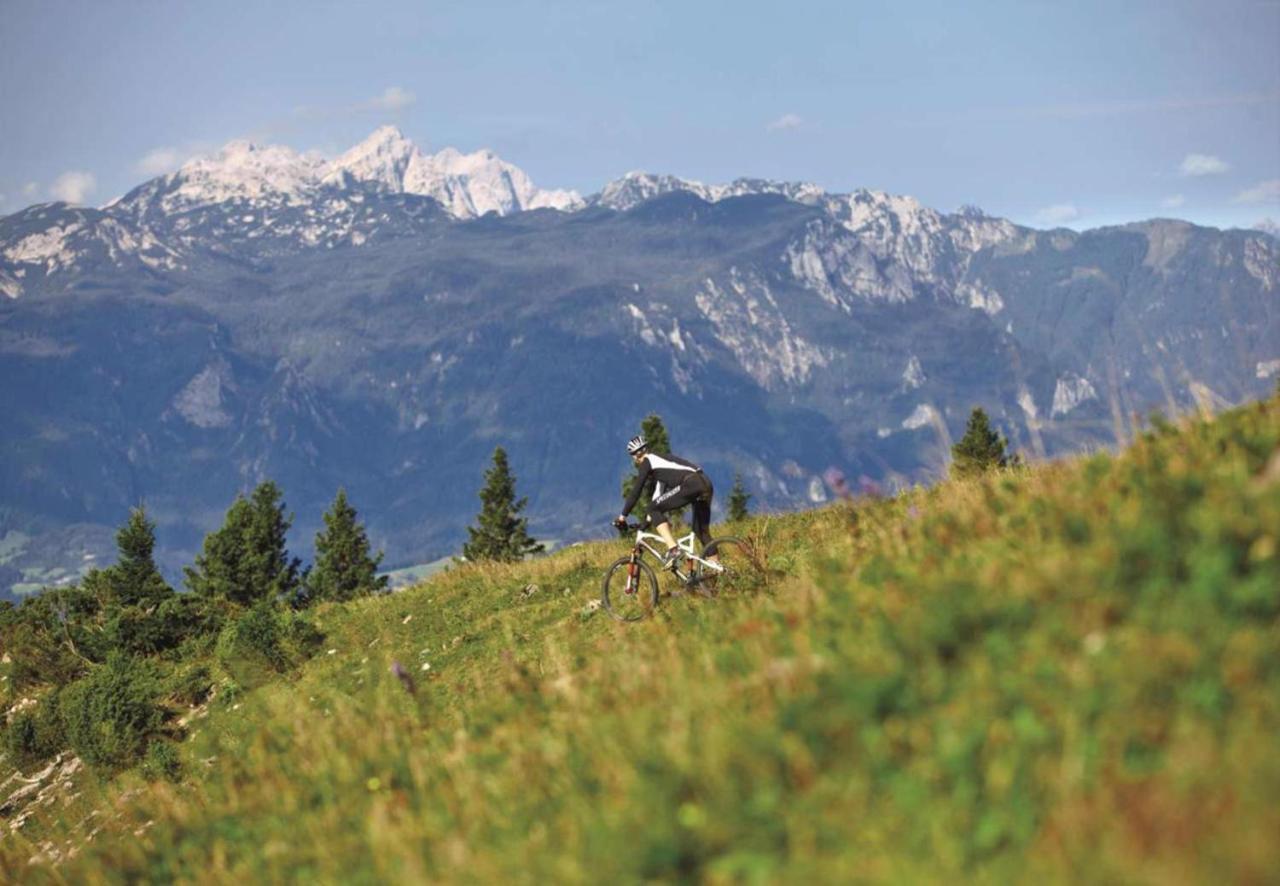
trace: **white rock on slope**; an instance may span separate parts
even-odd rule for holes
[[[571,190],[539,190],[522,170],[486,149],[467,154],[448,147],[434,155],[423,153],[395,127],[384,126],[328,165],[324,178],[325,183],[340,184],[346,180],[373,182],[392,191],[433,197],[457,218],[474,218],[491,211],[504,215],[529,209],[544,208],[571,210],[584,205],[581,197]]]

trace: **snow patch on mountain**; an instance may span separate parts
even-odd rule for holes
[[[954,217],[955,223],[948,227],[948,234],[951,241],[957,249],[964,253],[975,253],[984,248],[1003,246],[1019,240],[1022,235],[1018,227],[1005,219],[994,218],[981,213],[967,213],[963,210]]]
[[[195,158],[164,179],[172,187],[162,198],[162,206],[167,212],[236,200],[260,201],[267,199],[295,205],[305,202],[320,184],[326,169],[325,161],[316,153],[301,154],[286,146],[258,146],[246,140],[237,140],[229,143],[215,154]]]
[[[174,398],[172,402],[173,408],[187,421],[193,425],[205,429],[225,427],[231,423],[232,417],[223,407],[224,403],[222,393],[224,382],[223,376],[227,368],[222,365],[210,364],[194,377],[187,384]]]
[[[989,316],[994,316],[1004,309],[1004,302],[999,293],[992,289],[979,279],[971,282],[961,282],[956,287],[956,296],[960,302],[976,310],[981,310]]]
[[[374,131],[370,136],[335,159],[329,164],[323,178],[325,183],[342,185],[347,178],[357,181],[373,182],[393,191],[403,191],[406,173],[413,160],[420,155],[419,149],[394,126],[383,126]]]
[[[457,218],[474,218],[492,211],[502,215],[535,208],[576,209],[584,204],[577,192],[566,190],[542,190],[536,187],[524,172],[487,149],[465,154],[449,146],[436,154],[425,154],[395,127],[385,126],[329,164],[323,179],[326,183],[340,185],[350,181],[370,182],[396,193],[408,193],[434,198]]]
[[[822,220],[809,223],[802,240],[788,244],[783,256],[793,276],[802,286],[815,292],[831,305],[840,307],[845,313],[851,313],[854,300],[872,302],[903,303],[914,299],[915,291],[910,270],[893,261],[879,261],[874,253],[856,236],[830,221]]]
[[[709,277],[695,295],[696,306],[713,326],[718,340],[732,352],[740,366],[764,389],[775,390],[781,385],[797,385],[807,381],[815,367],[826,367],[831,357],[822,349],[794,333],[767,284],[754,277],[744,277],[734,273],[726,289],[718,285]]]
[[[80,221],[65,224],[56,224],[43,231],[28,235],[6,249],[3,254],[9,262],[32,264],[43,264],[47,273],[72,265],[78,253],[68,245],[68,239],[85,226]]]
[[[701,182],[670,175],[632,171],[606,185],[592,200],[594,204],[621,211],[626,211],[657,196],[678,191],[691,193],[708,202],[715,202],[732,197],[760,194],[776,194],[801,203],[816,204],[826,193],[813,183],[797,182],[778,182],[760,179],[740,178],[728,184],[709,185]]]
[[[789,244],[784,257],[788,264],[792,274],[804,287],[818,294],[824,301],[833,306],[843,305],[833,288],[821,251],[821,240],[811,232],[807,232],[802,242]]]
[[[1017,401],[1024,414],[1027,419],[1029,425],[1033,425],[1038,419],[1038,410],[1033,397],[1030,392],[1025,386],[1021,386],[1018,392]]]
[[[1244,265],[1249,274],[1259,281],[1269,291],[1275,289],[1280,278],[1280,244],[1274,238],[1252,237],[1244,243]]]
[[[917,356],[913,354],[910,357],[902,375],[903,390],[912,390],[917,389],[923,385],[927,378],[921,367],[920,363]]]
[[[1256,362],[1255,375],[1257,379],[1267,379],[1280,374],[1280,359],[1265,361]]]
[[[902,428],[908,430],[914,430],[928,426],[935,425],[941,421],[941,417],[937,409],[930,404],[922,403],[917,405],[912,414],[901,423]]]
[[[23,291],[22,286],[16,276],[8,272],[0,270],[0,293],[10,299],[15,299],[21,296]]]
[[[807,496],[810,502],[816,505],[828,501],[828,496],[822,478],[814,476],[810,478],[807,490]]]
[[[1056,383],[1051,412],[1051,417],[1055,418],[1067,414],[1072,411],[1085,401],[1097,399],[1096,391],[1088,380],[1073,373],[1068,373],[1058,379]]]
[[[628,303],[625,307],[630,316],[636,321],[638,333],[642,341],[649,346],[656,346],[659,338],[650,324],[644,311],[634,304]]]

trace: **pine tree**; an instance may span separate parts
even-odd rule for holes
[[[658,455],[667,456],[671,454],[671,448],[667,430],[660,416],[652,412],[641,422],[641,433],[648,445],[647,451]],[[634,470],[622,479],[622,493],[624,500],[629,496],[638,477]],[[647,513],[651,500],[649,489],[641,494],[634,509],[634,513],[641,514]]]
[[[953,462],[951,468],[955,477],[975,476],[994,468],[1005,467],[1009,462],[1006,440],[992,428],[988,416],[982,408],[976,407],[972,410],[963,438],[952,447]]]
[[[275,600],[292,599],[298,591],[300,560],[288,556],[285,537],[293,519],[285,516],[281,490],[272,482],[267,481],[258,485],[247,499],[240,495],[228,511],[222,528],[206,536],[202,552],[196,559],[195,568],[186,568],[187,584],[194,592],[213,597],[223,597],[237,604],[247,606],[265,598]]]
[[[154,561],[155,525],[147,517],[143,506],[132,510],[127,521],[118,531],[116,537],[119,557],[117,563],[104,572],[114,602],[126,606],[134,605],[149,606],[159,603],[174,593],[161,575]]]
[[[464,546],[462,553],[467,560],[493,560],[511,562],[519,560],[528,554],[542,552],[544,547],[527,534],[527,519],[517,516],[527,503],[527,498],[515,499],[515,477],[510,471],[506,451],[500,445],[493,452],[493,466],[485,474],[485,484],[479,493],[482,504],[476,527],[467,527],[470,539]]]
[[[349,503],[344,489],[340,488],[329,510],[323,515],[324,527],[316,536],[316,561],[307,581],[308,601],[325,600],[344,601],[358,597],[386,591],[388,577],[376,575],[383,556],[382,551],[371,557],[370,545],[365,529],[357,520],[357,512]]]
[[[752,496],[745,490],[740,473],[735,472],[734,483],[729,495],[727,519],[732,522],[740,521],[745,519],[749,516],[748,503]]]

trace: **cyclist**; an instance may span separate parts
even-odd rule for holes
[[[710,480],[698,465],[673,455],[662,456],[648,451],[648,443],[641,434],[627,442],[627,452],[640,472],[621,513],[614,521],[614,526],[625,527],[628,514],[635,506],[646,485],[652,480],[655,486],[646,519],[653,524],[668,548],[662,562],[664,568],[677,568],[683,554],[674,537],[668,516],[687,505],[692,504],[692,530],[704,547],[710,540],[711,507],[714,491]]]

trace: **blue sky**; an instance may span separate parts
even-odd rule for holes
[[[629,169],[669,172],[715,183],[743,175],[812,181],[834,192],[866,187],[908,194],[944,211],[968,202],[1023,223],[1083,228],[1159,215],[1219,226],[1247,226],[1266,216],[1280,221],[1280,3],[1253,0],[955,3],[553,2],[101,2],[0,1],[0,214],[60,195],[99,205],[186,156],[241,136],[336,154],[384,123],[394,123],[425,149],[491,147],[545,187],[573,187],[586,195]]]

